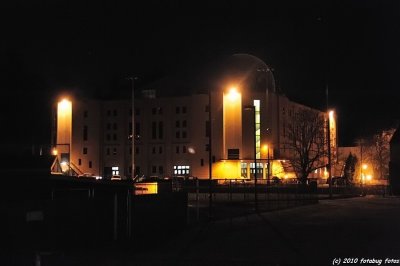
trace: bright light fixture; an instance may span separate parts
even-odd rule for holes
[[[237,87],[233,87],[229,90],[228,97],[230,101],[235,101],[239,98],[239,94],[236,88]]]

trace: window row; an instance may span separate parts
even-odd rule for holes
[[[78,165],[81,166],[82,166],[82,160],[80,157],[78,160]],[[88,161],[88,167],[91,168],[92,168],[92,161]]]

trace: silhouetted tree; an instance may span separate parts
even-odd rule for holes
[[[326,165],[324,161],[327,153],[326,132],[326,122],[323,113],[308,109],[301,109],[293,115],[288,127],[288,141],[287,146],[291,151],[291,161],[298,178],[301,183],[306,184],[309,174],[313,171]]]
[[[347,181],[347,183],[354,183],[354,177],[356,170],[357,161],[358,161],[357,157],[353,155],[350,153],[345,162],[344,173],[344,177]]]

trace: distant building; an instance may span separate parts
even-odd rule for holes
[[[295,178],[295,174],[287,159],[292,151],[287,146],[288,136],[287,129],[292,118],[297,111],[308,107],[291,101],[284,95],[275,89],[275,83],[272,71],[264,62],[250,55],[239,55],[240,61],[247,67],[246,76],[229,72],[236,79],[220,79],[219,85],[207,92],[186,95],[157,97],[155,90],[144,90],[142,95],[135,97],[133,110],[132,99],[118,100],[106,100],[72,99],[68,101],[60,101],[54,116],[53,143],[64,171],[71,171],[76,174],[89,173],[107,178],[117,174],[127,178],[134,176],[144,176],[171,177],[176,176],[209,178],[209,161],[212,161],[212,178],[253,178],[257,168],[257,178],[267,178],[268,160],[270,164],[270,177]],[[336,121],[330,124],[332,154],[336,155]],[[327,177],[325,166],[312,173],[313,177]],[[313,109],[327,119],[329,114]],[[211,132],[211,157],[209,157],[209,138]],[[257,160],[257,165],[253,164],[255,155]]]

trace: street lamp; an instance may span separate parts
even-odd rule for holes
[[[243,109],[248,110],[250,110],[254,112],[253,117],[254,119],[253,124],[255,129],[253,134],[254,140],[254,186],[255,204],[255,211],[258,212],[258,208],[257,189],[257,157],[256,138],[256,110],[254,105],[248,105]]]

